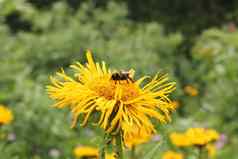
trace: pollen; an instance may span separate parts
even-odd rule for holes
[[[115,93],[116,85],[110,82],[100,81],[99,79],[98,83],[92,84],[91,89],[96,91],[94,92],[98,94],[96,95],[106,98],[108,100],[113,100],[113,99],[115,95]]]
[[[139,96],[140,94],[139,88],[138,88],[133,84],[128,83],[130,84],[125,84],[121,86],[122,92],[123,92],[121,100],[124,101],[128,101],[135,98]]]

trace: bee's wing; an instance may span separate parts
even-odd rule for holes
[[[128,71],[129,73],[130,78],[133,78],[135,74],[135,70],[133,69],[131,69]]]

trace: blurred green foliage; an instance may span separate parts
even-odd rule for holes
[[[201,77],[198,79],[204,81],[210,81],[206,83],[206,89],[204,92],[204,97],[202,100],[203,107],[207,109],[212,115],[210,116],[217,124],[224,123],[224,130],[231,132],[238,132],[238,127],[236,123],[238,122],[238,118],[234,118],[238,112],[237,106],[238,102],[235,98],[238,93],[234,86],[237,85],[238,69],[237,65],[238,55],[237,50],[238,52],[238,35],[237,31],[233,32],[224,31],[216,29],[211,29],[204,32],[198,39],[193,48],[192,52],[195,59],[199,63],[198,66],[201,71]]]
[[[119,3],[104,1],[100,3],[96,1],[87,2],[68,0],[44,0],[44,3],[37,0],[20,0],[14,1],[0,0],[0,82],[0,103],[7,105],[14,111],[15,121],[10,125],[2,128],[0,133],[6,138],[0,140],[1,159],[25,159],[72,158],[72,150],[77,144],[97,145],[100,140],[100,130],[96,130],[96,134],[91,128],[71,130],[69,111],[59,111],[50,107],[52,103],[48,98],[45,87],[49,82],[49,77],[62,67],[67,69],[70,64],[77,61],[85,62],[85,49],[92,49],[97,60],[104,60],[114,69],[127,69],[134,68],[137,76],[144,74],[150,75],[159,72],[168,72],[172,80],[177,81],[177,89],[172,98],[179,101],[180,106],[171,124],[166,126],[158,126],[161,134],[167,134],[172,131],[181,130],[194,126],[212,127],[228,135],[229,142],[225,149],[218,152],[218,158],[225,158],[236,159],[235,148],[238,144],[237,127],[238,118],[237,99],[238,91],[234,88],[237,84],[238,70],[238,41],[238,33],[235,29],[232,33],[227,29],[210,29],[205,31],[200,35],[193,37],[194,41],[188,46],[187,37],[177,32],[168,32],[168,30],[177,30],[167,28],[155,21],[155,20],[176,28],[173,23],[177,23],[181,17],[174,22],[170,15],[165,16],[149,9],[148,5],[160,3],[152,0],[145,4],[138,1],[135,6],[140,5],[138,11],[134,12],[130,0],[125,3]],[[198,96],[192,97],[185,93],[183,88],[187,85],[193,85],[199,92]],[[152,143],[147,146],[137,148],[144,154],[156,143]],[[53,157],[51,153],[56,148],[60,153],[60,157]],[[153,158],[157,159],[163,150],[170,145],[165,142],[164,147]],[[205,18],[202,27],[209,26]],[[152,19],[142,15],[147,12]],[[12,140],[9,135],[15,135],[16,139]],[[189,26],[188,22],[180,22],[184,25]],[[134,21],[139,18],[148,20]],[[167,19],[169,23],[165,22],[161,17]],[[179,26],[178,31],[184,31]],[[142,12],[143,5],[146,10]],[[138,16],[133,19],[133,14]],[[195,23],[194,26],[201,27]]]

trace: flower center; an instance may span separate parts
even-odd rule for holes
[[[136,85],[132,83],[127,83],[129,84],[125,84],[121,86],[122,88],[122,101],[127,101],[133,99],[134,99],[134,98],[139,96],[139,89],[137,85],[136,87]]]
[[[120,91],[121,95],[120,100],[125,101],[127,101],[133,99],[139,95],[139,90],[138,86],[133,83],[129,83],[125,81],[118,82],[112,81],[114,80],[104,81],[103,80],[97,83],[92,86],[92,90],[95,90],[98,95],[103,97],[109,100],[111,100],[115,99],[115,94],[119,92],[116,91]]]

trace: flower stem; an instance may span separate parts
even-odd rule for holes
[[[105,150],[107,146],[108,134],[105,133],[103,139],[101,146],[100,144],[99,155],[99,159],[105,159]]]
[[[203,159],[203,146],[199,146],[198,149],[199,153],[198,151],[198,159]]]
[[[122,134],[120,130],[120,134],[119,132],[116,136],[116,143],[115,148],[116,150],[115,151],[117,155],[117,158],[119,159],[123,159],[123,152],[122,145],[123,147],[122,142]]]
[[[130,158],[132,159],[136,159],[135,154],[135,146],[132,146],[130,153]]]

